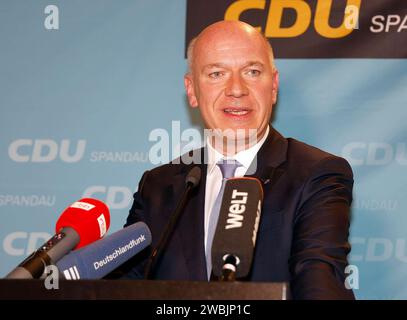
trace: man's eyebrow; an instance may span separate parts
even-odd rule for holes
[[[226,64],[220,63],[212,63],[204,66],[203,66],[202,70],[212,69],[217,68],[226,68],[227,66]],[[264,67],[264,65],[262,62],[253,60],[255,61],[249,61],[244,64],[242,68],[246,68],[248,67],[255,66]]]
[[[244,68],[254,66],[258,66],[262,67],[265,65],[261,62],[259,61],[250,61],[246,63],[244,67]]]
[[[208,64],[204,66],[203,66],[202,70],[209,69],[218,68],[222,68],[226,67],[226,65],[222,63],[211,63],[213,64]]]

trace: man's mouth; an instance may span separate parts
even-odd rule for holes
[[[227,108],[223,109],[224,113],[237,116],[243,116],[249,114],[251,110],[243,108]]]

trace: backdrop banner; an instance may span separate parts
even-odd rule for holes
[[[103,200],[111,210],[110,234],[122,228],[133,200],[132,196],[144,171],[167,162],[184,152],[200,145],[202,127],[198,110],[189,108],[184,90],[183,77],[187,69],[185,54],[187,43],[211,22],[225,19],[245,21],[260,29],[273,45],[280,76],[280,93],[271,124],[285,136],[295,138],[347,159],[353,167],[355,179],[350,240],[352,247],[348,272],[357,299],[407,299],[407,196],[407,89],[407,8],[405,0],[227,0],[155,1],[135,0],[42,1],[6,0],[0,2],[0,168],[0,278],[5,275],[53,234],[58,217],[67,206],[85,196]]]

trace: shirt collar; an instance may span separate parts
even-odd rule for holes
[[[253,146],[249,148],[239,152],[233,156],[229,157],[225,157],[224,155],[220,153],[211,145],[209,137],[207,138],[208,162],[208,173],[211,174],[214,169],[216,165],[220,160],[224,158],[237,160],[242,166],[248,169],[254,158],[261,147],[267,138],[270,129],[268,125],[266,132],[262,138]]]

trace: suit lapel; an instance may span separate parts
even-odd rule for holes
[[[249,174],[245,175],[249,177],[254,177],[260,180],[265,188],[270,189],[278,180],[285,170],[282,164],[286,161],[288,144],[287,140],[276,130],[270,126],[270,133],[251,164],[248,170]]]

